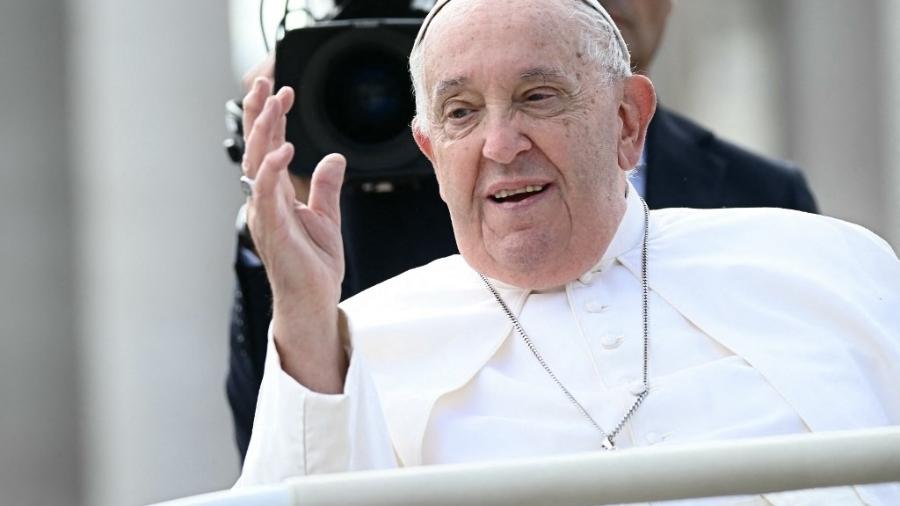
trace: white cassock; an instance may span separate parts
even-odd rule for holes
[[[649,396],[615,441],[618,448],[893,425],[900,422],[900,263],[888,244],[863,228],[827,217],[776,209],[705,210],[672,209],[651,212],[648,266],[650,293]],[[283,372],[271,338],[250,447],[238,486],[274,482],[297,475],[388,467],[543,456],[599,450],[602,438],[546,374],[479,277],[458,255],[406,272],[341,304],[350,321],[353,351],[343,396],[311,393]],[[556,289],[533,292],[493,281],[549,366],[607,432],[621,419],[639,389],[642,366],[641,246],[644,222],[642,203],[632,189],[623,221],[601,261],[577,280]],[[893,484],[696,501],[689,504],[900,504],[900,486]]]

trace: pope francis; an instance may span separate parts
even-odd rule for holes
[[[656,98],[650,80],[630,72],[628,50],[612,20],[595,0],[439,0],[424,22],[409,60],[418,106],[412,135],[435,169],[461,254],[409,271],[338,305],[343,268],[339,197],[345,162],[341,155],[328,155],[314,171],[308,206],[297,202],[286,170],[294,148],[284,140],[284,116],[295,96],[289,87],[267,97],[271,85],[261,78],[245,98],[247,145],[243,180],[249,192],[248,222],[274,291],[267,363],[250,447],[238,486],[271,482],[301,474],[535,456],[770,435],[900,424],[900,262],[886,243],[863,228],[830,218],[777,209],[649,211],[626,178],[639,159]],[[702,504],[900,504],[899,486],[890,484],[750,497],[711,499]]]

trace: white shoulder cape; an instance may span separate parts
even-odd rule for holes
[[[779,391],[813,432],[900,424],[900,261],[885,242],[867,230],[840,220],[793,211],[766,209],[701,210],[673,209],[651,212],[649,248],[649,287],[707,334],[751,364]],[[510,333],[512,327],[474,271],[457,255],[414,269],[347,300],[342,306],[349,316],[355,357],[363,359],[373,378],[383,408],[394,449],[402,465],[421,464],[421,444],[434,401],[466,383],[487,362]],[[520,310],[529,292],[503,285],[499,288],[514,312]],[[634,248],[618,258],[636,277],[640,274],[640,248]]]

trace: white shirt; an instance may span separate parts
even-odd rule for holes
[[[277,480],[291,475],[342,470],[547,455],[600,449],[600,436],[563,395],[518,336],[512,333],[504,316],[483,286],[465,286],[464,301],[487,293],[487,297],[445,312],[445,336],[427,337],[452,347],[455,335],[487,327],[477,318],[490,318],[490,324],[505,330],[496,342],[478,339],[445,358],[422,360],[430,349],[416,339],[370,338],[352,358],[344,396],[326,396],[309,392],[281,371],[274,346],[270,346],[253,437],[240,484]],[[607,431],[614,427],[633,400],[634,383],[640,377],[642,362],[640,283],[626,257],[640,250],[644,214],[635,192],[631,190],[626,214],[608,251],[592,272],[557,290],[534,294],[495,282],[552,370]],[[700,329],[657,291],[650,291],[650,395],[616,440],[619,448],[810,431],[795,407],[749,362]],[[390,322],[401,333],[418,333],[419,320],[437,319],[428,305],[417,315],[390,316],[374,308],[367,317],[369,328],[382,329]],[[708,504],[768,504],[763,498],[726,498]],[[851,488],[830,491],[829,502],[842,493],[846,504],[861,503]],[[412,386],[407,376],[395,376],[394,371],[405,366],[414,377],[438,377],[433,384],[426,379]],[[650,278],[661,277],[666,265],[650,256]],[[346,306],[351,317],[362,311],[351,302]],[[765,497],[775,504],[785,504],[775,495]],[[456,374],[467,368],[473,369],[471,376]],[[405,419],[423,419],[418,425]],[[386,423],[380,410],[389,415]]]

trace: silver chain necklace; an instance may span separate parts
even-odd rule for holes
[[[641,258],[642,315],[643,325],[643,360],[642,377],[643,383],[641,392],[637,394],[633,403],[619,422],[609,433],[605,431],[559,379],[546,362],[514,314],[509,308],[498,292],[483,274],[479,273],[481,279],[497,301],[515,329],[541,366],[569,400],[601,435],[602,439],[602,446],[606,451],[615,449],[615,440],[624,426],[637,410],[649,393],[648,369],[649,313],[647,273],[647,249],[649,230],[649,211],[646,203],[642,200],[644,215],[644,227]]]

